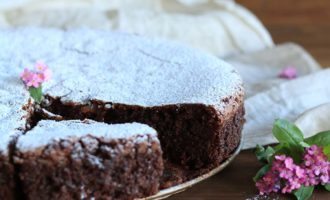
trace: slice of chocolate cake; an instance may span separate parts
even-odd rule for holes
[[[110,125],[89,120],[81,121],[67,121],[57,122],[49,120],[39,121],[36,127],[19,138],[16,145],[15,162],[18,166],[18,171],[25,198],[29,200],[60,199],[90,199],[93,197],[96,199],[133,199],[148,196],[154,194],[158,191],[159,181],[163,171],[162,153],[156,131],[146,125],[134,123]]]

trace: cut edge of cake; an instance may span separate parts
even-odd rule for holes
[[[111,196],[120,199],[134,199],[152,195],[158,192],[160,179],[163,172],[163,168],[162,151],[157,136],[157,132],[153,129],[145,125],[136,123],[116,124],[107,124],[88,120],[80,121],[76,120],[70,121],[57,121],[43,120],[38,123],[35,127],[22,136],[18,138],[15,153],[15,164],[17,167],[21,185],[25,197],[29,199],[78,199],[81,197],[88,198],[105,199]],[[32,173],[37,170],[40,173]]]

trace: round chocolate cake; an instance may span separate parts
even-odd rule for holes
[[[166,188],[186,181],[204,173],[221,164],[239,146],[244,118],[242,79],[232,67],[213,56],[171,42],[141,37],[128,34],[86,30],[61,31],[59,30],[30,28],[28,29],[4,30],[0,32],[0,199],[132,199],[144,197],[157,193],[159,189]],[[34,102],[19,76],[25,67],[32,64],[41,59],[53,72],[51,81],[43,85],[43,99],[41,104]]]

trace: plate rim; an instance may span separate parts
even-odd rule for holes
[[[213,176],[224,169],[226,167],[235,159],[242,149],[243,143],[242,139],[239,145],[233,153],[224,161],[218,166],[210,171],[204,174],[193,179],[178,185],[168,188],[161,190],[156,194],[148,197],[137,199],[138,200],[157,200],[164,199],[175,194],[177,194],[184,191],[189,188]]]

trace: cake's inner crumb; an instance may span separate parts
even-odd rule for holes
[[[15,138],[9,145],[9,161],[11,165],[12,166],[14,171],[13,176],[14,182],[15,194],[14,192],[15,199],[26,199],[23,193],[22,187],[19,175],[19,171],[20,171],[19,167],[14,161],[14,153],[16,150],[16,146],[17,138]]]
[[[65,120],[81,119],[79,120],[90,119],[111,124],[120,123],[138,122],[146,124],[156,129],[159,134],[159,138],[163,152],[163,157],[166,164],[160,187],[165,188],[176,185],[196,177],[216,167],[236,149],[240,141],[241,128],[244,121],[244,107],[239,108],[237,113],[235,113],[231,120],[224,124],[213,108],[200,104],[188,104],[163,106],[148,108],[137,106],[129,106],[125,105],[108,103],[96,100],[92,100],[87,103],[62,103],[61,99],[47,96],[41,107],[36,109],[30,120],[31,129],[42,119]]]
[[[231,119],[224,121],[216,112],[213,108],[200,104],[190,104],[172,105],[147,108],[138,106],[131,106],[118,104],[114,104],[107,102],[92,100],[87,103],[63,103],[60,98],[47,96],[41,105],[33,105],[30,109],[31,114],[28,120],[26,131],[31,130],[39,121],[44,119],[62,121],[60,120],[90,119],[95,121],[113,124],[118,123],[122,123],[137,122],[146,124],[154,128],[158,133],[158,137],[161,143],[165,165],[164,173],[160,185],[161,190],[187,181],[207,172],[219,165],[225,159],[236,149],[239,144],[241,136],[241,129],[244,122],[244,109],[242,105],[233,115]]]
[[[218,158],[218,154],[223,156],[224,152],[218,152],[218,148],[213,145],[223,146],[220,142],[222,138],[217,138],[218,134],[213,134],[221,129],[222,125],[213,108],[202,105],[172,105],[148,108],[136,106],[132,106],[117,104],[106,103],[99,101],[91,101],[85,104],[77,103],[62,103],[59,98],[48,98],[48,105],[47,110],[53,113],[61,116],[66,120],[78,119],[82,120],[87,119],[113,124],[120,123],[139,122],[150,126],[157,130],[159,139],[164,153],[164,158],[168,159],[177,164],[183,165],[188,169],[199,169],[207,166],[212,163],[222,160],[224,158]],[[215,145],[214,141],[219,141]],[[217,155],[209,155],[213,153]],[[210,140],[213,136],[213,141]]]
[[[106,199],[113,194],[115,199],[131,199],[131,196],[140,197],[154,194],[158,191],[159,185],[159,179],[163,169],[163,163],[161,157],[161,151],[157,141],[151,136],[134,136],[128,139],[113,140],[109,140],[89,135],[73,139],[63,139],[53,142],[41,147],[42,151],[34,151],[24,152],[17,150],[15,156],[23,162],[18,163],[26,199],[58,199],[79,199],[83,193],[86,199]],[[32,171],[41,171],[44,173],[29,173]],[[112,188],[110,183],[114,183]]]

